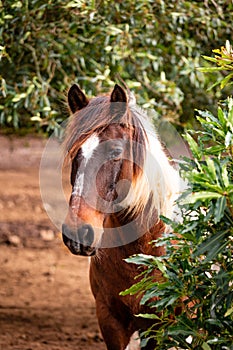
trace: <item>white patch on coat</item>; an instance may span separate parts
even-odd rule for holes
[[[91,158],[94,151],[97,147],[99,144],[99,137],[95,134],[93,134],[85,141],[81,148],[82,154],[85,160],[85,161],[87,165],[88,160]]]
[[[75,183],[73,188],[72,195],[74,195],[81,196],[83,188],[84,182],[84,173],[81,173],[81,174],[78,172],[77,171]]]
[[[75,195],[81,197],[83,191],[84,181],[84,174],[86,166],[88,162],[91,158],[95,149],[96,149],[99,144],[99,139],[97,135],[93,134],[85,141],[81,148],[82,156],[84,157],[81,168],[82,168],[82,171],[77,171],[75,182],[72,193],[72,195]]]

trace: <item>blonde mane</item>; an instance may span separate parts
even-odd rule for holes
[[[145,209],[150,200],[149,214],[147,211],[147,216],[151,217],[156,210],[158,218],[161,215],[174,219],[177,215],[177,209],[175,205],[175,201],[181,193],[183,186],[184,186],[178,172],[171,164],[164,150],[153,126],[146,113],[134,104],[130,108],[131,112],[139,119],[145,135],[145,144],[146,150],[145,154],[144,165],[139,177],[133,182],[127,197],[125,200],[129,206],[129,211],[132,210],[136,214]]]

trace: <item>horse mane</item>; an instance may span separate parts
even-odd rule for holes
[[[179,173],[171,164],[169,160],[151,121],[145,112],[141,110],[136,104],[130,108],[133,114],[139,119],[146,135],[146,153],[143,171],[140,175],[140,179],[138,179],[128,194],[128,201],[132,203],[132,207],[135,203],[136,211],[142,211],[147,207],[147,203],[150,203],[150,209],[146,214],[149,220],[153,217],[155,212],[157,213],[157,218],[162,215],[172,219],[176,218],[179,214],[175,205],[175,200],[179,197],[181,189],[184,185],[179,175]]]
[[[178,197],[180,190],[180,178],[178,173],[170,163],[164,151],[152,124],[145,112],[137,106],[134,95],[128,91],[129,97],[128,103],[119,103],[116,109],[118,112],[112,110],[109,96],[102,96],[93,98],[86,107],[78,111],[71,116],[67,127],[64,145],[66,156],[72,161],[84,142],[94,133],[98,135],[106,129],[112,124],[119,123],[132,129],[133,128],[132,140],[137,149],[134,149],[133,156],[136,164],[142,165],[142,169],[135,165],[132,184],[128,194],[121,204],[123,207],[128,208],[127,212],[134,216],[140,214],[147,208],[147,217],[152,218],[156,211],[158,219],[160,214],[172,218],[174,207],[174,201]],[[148,214],[148,203],[150,203],[150,208]]]

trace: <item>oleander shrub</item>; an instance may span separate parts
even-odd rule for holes
[[[180,197],[177,202],[182,214],[182,222],[175,222],[163,217],[164,222],[170,225],[172,229],[170,234],[166,234],[153,244],[166,246],[166,256],[159,257],[143,255],[136,255],[127,259],[127,262],[145,266],[145,271],[136,284],[121,294],[138,294],[142,295],[141,303],[149,305],[152,313],[140,316],[156,320],[153,326],[142,335],[144,345],[152,337],[156,338],[158,343],[157,349],[192,349],[215,350],[233,350],[233,214],[233,99],[230,95],[226,100],[220,102],[215,116],[209,111],[198,110],[195,117],[202,126],[199,132],[191,130],[184,135],[189,145],[192,155],[191,159],[185,158],[181,166],[181,174],[188,184],[188,188]],[[233,49],[228,41],[226,46],[214,51],[216,55],[212,58],[207,55],[206,59],[218,64],[212,69],[220,68],[228,72],[220,82],[222,88],[225,84],[232,85]],[[165,278],[163,282],[154,282],[151,278],[151,272],[155,269],[159,269]],[[158,321],[161,327],[157,329]],[[182,312],[176,312],[182,308]]]

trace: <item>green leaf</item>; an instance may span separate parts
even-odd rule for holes
[[[229,177],[227,168],[227,164],[224,164],[222,167],[222,171],[221,173],[224,185],[226,188],[230,185],[229,182]]]
[[[218,117],[220,122],[223,127],[225,127],[226,123],[227,123],[227,119],[226,116],[221,107],[218,107]]]
[[[168,225],[172,225],[173,223],[174,222],[170,219],[162,215],[160,215],[160,219],[166,224]]]
[[[201,191],[199,192],[198,192],[191,194],[186,198],[182,201],[182,204],[193,204],[197,202],[198,201],[203,201],[201,202],[208,200],[214,199],[222,197],[222,195],[218,193],[215,192]]]
[[[220,86],[222,90],[227,84],[228,84],[229,80],[233,78],[233,73],[228,74],[224,79],[221,80]]]
[[[216,319],[211,318],[209,319],[208,320],[207,318],[206,323],[212,325],[219,327],[223,327],[223,325],[219,320],[215,318]]]
[[[228,309],[224,315],[226,317],[230,316],[233,312],[233,307],[229,308],[231,309]]]
[[[133,263],[139,265],[143,265],[148,266],[156,259],[155,257],[151,255],[141,254],[134,255],[124,260],[129,263]]]
[[[224,69],[223,67],[215,67],[203,68],[201,67],[196,69],[201,72],[208,72],[206,73],[210,72],[210,73],[212,72],[225,70]]]
[[[225,248],[228,244],[228,241],[224,241],[221,245],[221,242],[217,242],[215,246],[211,249],[208,252],[206,257],[204,261],[205,262],[211,261],[217,258],[218,254],[222,254],[220,253],[223,252]]]
[[[208,182],[208,178],[206,179],[203,175],[203,173],[200,173],[196,174],[192,174],[192,175],[188,177],[188,181],[189,179],[193,184],[198,185],[206,190],[208,189],[213,191],[221,193],[222,192],[222,188],[219,186],[215,184],[212,184]],[[212,180],[213,182],[213,179]]]
[[[210,155],[215,155],[215,154],[217,155],[223,151],[224,149],[225,151],[225,146],[223,145],[216,145],[209,147],[205,148],[204,153]]]
[[[165,277],[168,277],[166,273],[166,267],[164,263],[158,259],[155,260],[156,265],[161,272],[162,272]]]
[[[214,123],[218,124],[218,119],[215,117],[213,115],[210,111],[204,110],[196,110],[200,116],[201,116],[206,119],[207,123],[209,121],[216,122]]]
[[[205,350],[211,350],[211,348],[205,341],[202,345],[202,349]]]
[[[216,173],[215,164],[213,160],[211,158],[207,157],[206,156],[206,160],[205,158],[207,165],[208,173],[210,174],[212,181],[214,181],[215,183],[216,177]]]
[[[41,115],[36,115],[38,116],[34,116],[30,118],[32,121],[36,121],[41,122],[43,119],[39,116]]]
[[[177,293],[173,294],[175,295],[169,295],[168,297],[164,297],[159,300],[155,302],[155,307],[158,308],[165,308],[170,305],[172,305],[178,298],[179,300],[180,295]]]
[[[215,216],[214,221],[216,225],[220,220],[221,220],[224,215],[225,210],[227,202],[226,204],[226,198],[227,197],[223,196],[219,198],[217,198],[215,206]]]
[[[201,158],[201,154],[198,146],[196,142],[190,134],[186,134],[185,136],[184,134],[184,137],[187,141],[194,156],[199,160]]]
[[[209,86],[211,87],[208,87],[207,92],[209,92],[215,87],[221,84],[221,80],[217,81],[213,84]]]
[[[134,284],[129,288],[119,293],[119,295],[120,295],[124,296],[128,294],[133,295],[138,293],[142,291],[142,290],[146,290],[148,287],[148,285],[151,286],[150,279],[150,277],[146,278],[144,278],[139,281],[139,282]]]
[[[151,319],[155,319],[161,321],[161,318],[155,314],[150,314],[148,313],[142,314],[141,313],[134,316],[144,318]]]
[[[217,59],[215,58],[203,55],[201,56],[206,60],[216,63],[217,63]]]
[[[222,241],[226,234],[226,231],[222,231],[224,232],[218,232],[212,236],[208,237],[201,245],[199,245],[194,253],[194,256],[200,256],[206,253],[209,254],[208,260],[212,260],[210,258],[219,253],[219,248],[221,245]],[[228,242],[224,242],[224,244],[226,243]]]
[[[10,15],[5,15],[3,18],[7,20],[8,19],[12,19],[13,17],[13,16],[9,14]]]
[[[229,103],[229,107],[228,118],[228,126],[230,127],[232,134],[233,132],[233,99],[231,98],[228,103]],[[230,106],[231,104],[231,108]]]
[[[12,102],[18,102],[22,99],[23,99],[27,96],[26,93],[22,93],[20,94],[16,94],[14,98],[13,97]]]
[[[233,136],[231,132],[229,131],[228,131],[225,137],[225,146],[228,147],[229,147],[232,141]]]
[[[175,335],[180,334],[184,336],[196,336],[196,333],[190,329],[185,329],[185,326],[183,325],[176,325],[178,326],[173,326],[168,329],[168,335]]]

